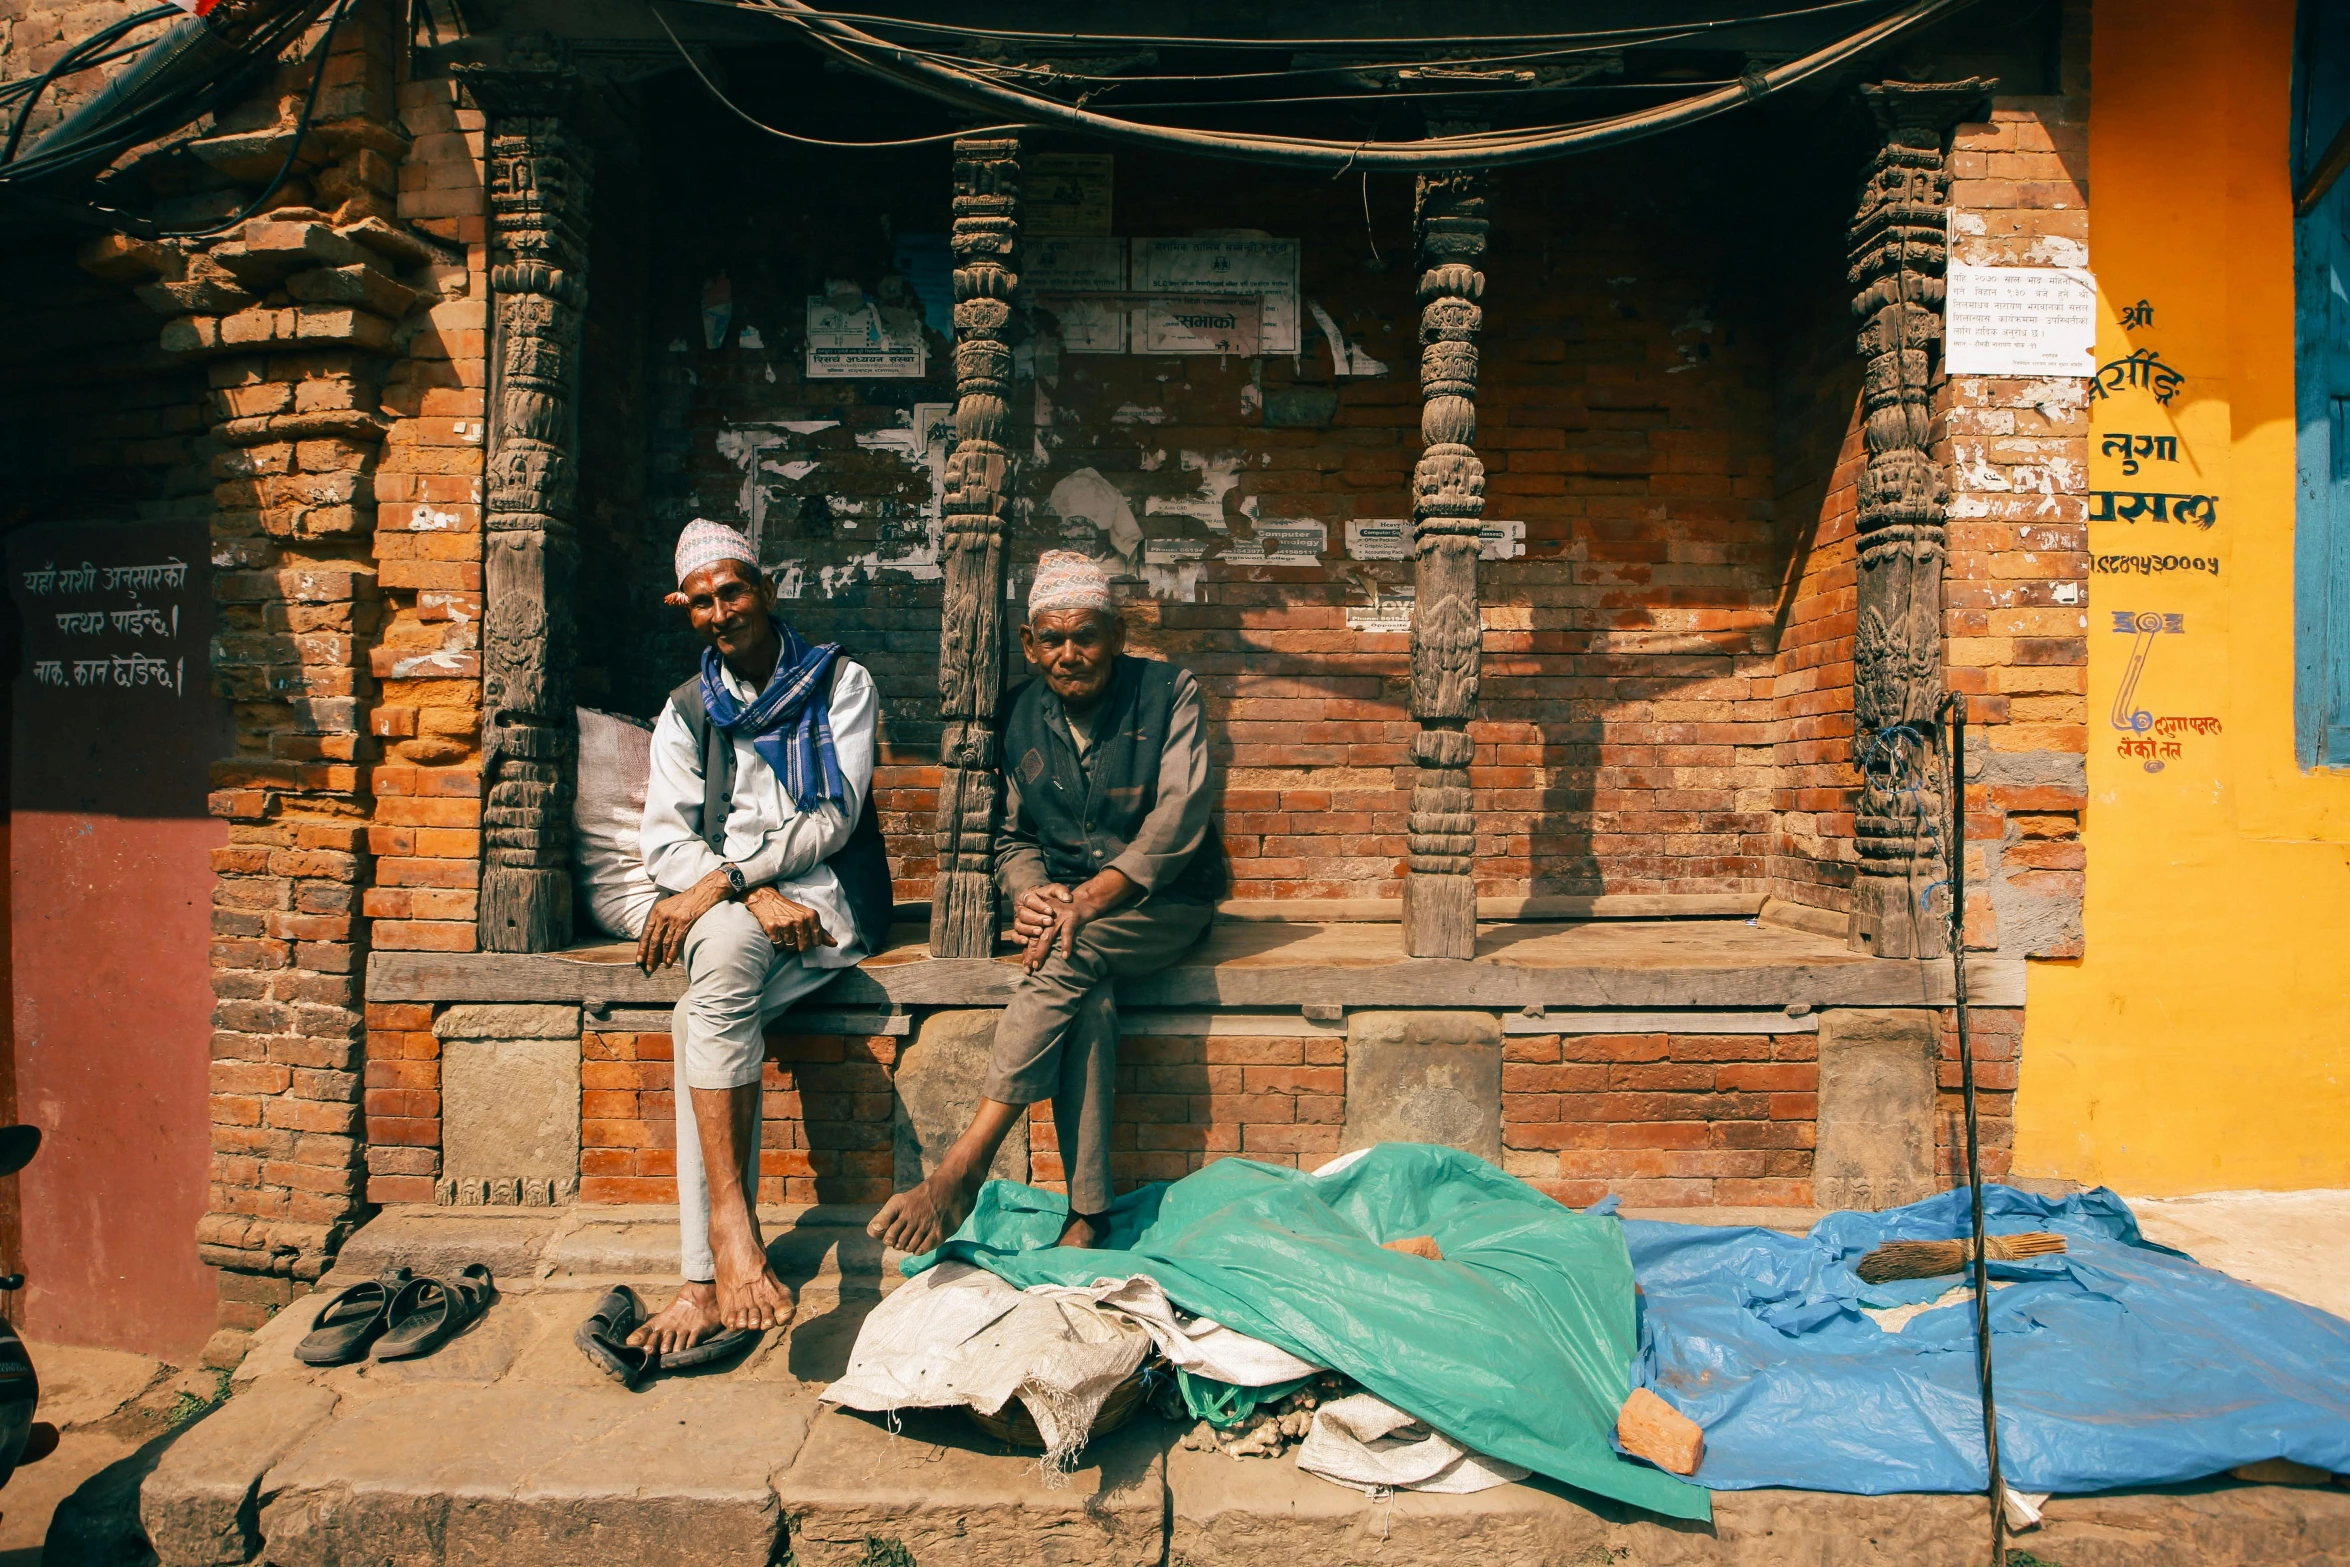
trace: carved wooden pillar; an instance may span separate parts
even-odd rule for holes
[[[1477,891],[1471,874],[1476,819],[1468,772],[1473,748],[1466,728],[1478,694],[1481,623],[1476,579],[1484,498],[1484,468],[1474,452],[1482,275],[1477,269],[1486,245],[1485,176],[1464,172],[1420,177],[1415,217],[1423,270],[1420,281],[1424,452],[1414,471],[1413,519],[1416,590],[1411,636],[1411,711],[1421,726],[1412,743],[1416,772],[1408,824],[1409,872],[1403,889],[1405,945],[1411,956],[1467,959],[1474,954]]]
[[[571,687],[577,550],[572,528],[576,476],[578,355],[586,296],[584,272],[589,166],[586,148],[562,118],[575,82],[558,59],[510,46],[505,67],[470,71],[463,79],[490,116],[488,159],[493,316],[484,520],[484,863],[479,902],[479,938],[488,951],[547,951],[572,940],[571,816],[576,738]]]
[[[1006,507],[1014,464],[1007,438],[1012,370],[1010,336],[1020,175],[1017,138],[965,138],[955,141],[953,224],[957,391],[956,444],[947,460],[943,501],[944,569],[939,675],[943,732],[936,826],[937,862],[930,941],[934,956],[990,956],[994,951],[996,916],[991,850],[1001,808],[995,724],[1003,680]]]
[[[1871,164],[1849,239],[1860,352],[1866,360],[1863,394],[1867,463],[1858,506],[1858,603],[1854,663],[1855,747],[1862,782],[1856,825],[1858,859],[1849,945],[1885,958],[1928,958],[1946,954],[1943,756],[1937,713],[1943,697],[1942,588],[1948,482],[1932,456],[1931,402],[1942,333],[1947,212],[1946,132],[1988,91],[1988,83],[1971,81],[1935,84],[1889,83],[1863,87],[1885,137]]]

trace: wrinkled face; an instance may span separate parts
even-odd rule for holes
[[[1118,616],[1097,610],[1064,610],[1039,612],[1021,627],[1022,648],[1030,662],[1039,667],[1050,687],[1065,705],[1082,712],[1102,698],[1123,643],[1123,622]]]
[[[776,638],[770,618],[774,603],[773,590],[760,572],[741,560],[722,560],[687,577],[680,587],[693,629],[728,661],[751,660]]]

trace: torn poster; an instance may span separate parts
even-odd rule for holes
[[[1416,589],[1409,585],[1376,588],[1373,603],[1363,606],[1348,606],[1343,613],[1348,630],[1365,633],[1382,634],[1409,632]]]
[[[1072,153],[1031,153],[1022,157],[1021,228],[1027,237],[1106,237],[1112,232],[1113,154]]]
[[[862,299],[846,310],[823,295],[808,295],[806,302],[806,377],[813,379],[922,379],[927,373],[926,347],[919,328],[919,317],[908,315],[913,331],[893,330],[874,301]]]
[[[1346,526],[1346,553],[1356,560],[1398,560],[1411,558],[1409,524],[1405,519],[1350,519]],[[1496,520],[1483,523],[1480,532],[1480,559],[1499,560],[1524,556],[1525,524],[1521,521]]]
[[[1327,525],[1317,519],[1265,519],[1257,522],[1253,541],[1236,541],[1224,550],[1223,558],[1235,564],[1292,567],[1316,566],[1327,547]]]
[[[1300,344],[1299,241],[1292,239],[1253,238],[1138,238],[1131,241],[1132,286],[1139,292],[1227,298],[1253,296],[1259,300],[1260,318],[1255,353],[1297,353]],[[1165,307],[1147,304],[1142,311],[1146,337],[1162,331],[1156,320]],[[1185,352],[1172,347],[1150,351]]]
[[[1127,313],[1119,299],[1086,297],[1121,294],[1126,282],[1126,241],[1115,238],[1044,239],[1022,247],[1021,285],[1059,324],[1064,352],[1114,355],[1126,351]]]

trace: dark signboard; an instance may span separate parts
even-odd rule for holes
[[[209,765],[233,750],[230,707],[212,691],[209,666],[213,613],[206,525],[194,521],[46,524],[17,531],[7,539],[8,586],[17,644],[12,700],[11,799],[14,809],[140,817],[203,817]]]

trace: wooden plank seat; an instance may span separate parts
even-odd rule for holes
[[[1468,1008],[1492,1010],[1889,1007],[1948,1006],[1953,998],[1950,963],[1872,958],[1831,937],[1732,917],[1480,923],[1471,959],[1411,959],[1395,923],[1230,921],[1215,924],[1201,943],[1169,969],[1119,984],[1121,1004],[1145,1009]],[[376,951],[369,960],[368,996],[378,1002],[549,1002],[601,1008],[667,1006],[683,992],[680,968],[647,975],[635,965],[633,943],[603,942],[538,954]],[[1006,1003],[1019,975],[1017,956],[1008,946],[992,958],[932,958],[923,925],[897,925],[885,950],[842,974],[801,1006],[821,1009],[997,1006]],[[1974,957],[1968,966],[1970,997],[1980,1006],[2022,1005],[2022,962]]]

